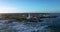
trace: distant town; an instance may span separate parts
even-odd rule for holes
[[[34,21],[38,21],[39,19],[39,22],[41,18],[56,18],[58,16],[52,16],[48,14],[50,13],[2,13],[4,14],[0,14],[0,19],[11,20],[18,20],[22,21],[25,20],[29,21],[33,20]]]

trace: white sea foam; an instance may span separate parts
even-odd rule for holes
[[[46,27],[48,27],[48,25],[43,22],[36,22],[38,23],[34,22],[36,23],[32,22],[28,23],[30,22],[16,22],[8,23],[8,21],[6,20],[0,20],[0,25],[3,25],[1,26],[0,27],[1,31],[2,29],[6,31],[9,30],[7,31],[16,32],[34,32],[32,31],[38,32],[36,31],[40,32],[44,32],[48,30]],[[43,25],[41,24],[45,24],[46,25]]]

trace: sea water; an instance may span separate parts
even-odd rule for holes
[[[11,23],[7,22],[10,20],[0,20],[0,32],[59,32],[59,30],[60,26],[59,28],[60,22],[60,14],[58,13],[52,13],[54,14],[51,13],[50,15],[54,15],[59,17],[55,18],[45,18],[41,19],[44,21],[40,22],[28,22],[30,21],[24,22],[18,21],[14,21]],[[50,26],[50,27],[49,28],[49,26]]]

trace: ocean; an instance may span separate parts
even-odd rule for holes
[[[23,22],[16,20],[18,21],[14,21],[11,23],[7,22],[10,20],[0,20],[0,32],[60,32],[60,13],[49,13],[49,15],[58,16],[57,18],[44,18],[40,19],[44,21],[40,22],[32,22],[26,21],[28,22]]]

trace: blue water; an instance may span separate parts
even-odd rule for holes
[[[22,22],[16,21],[11,23],[7,22],[10,20],[0,20],[0,32],[60,32],[59,29],[60,31],[59,27],[60,29],[60,13],[50,13],[50,15],[54,15],[59,17],[55,18],[45,18],[41,19],[44,21],[40,22]]]

